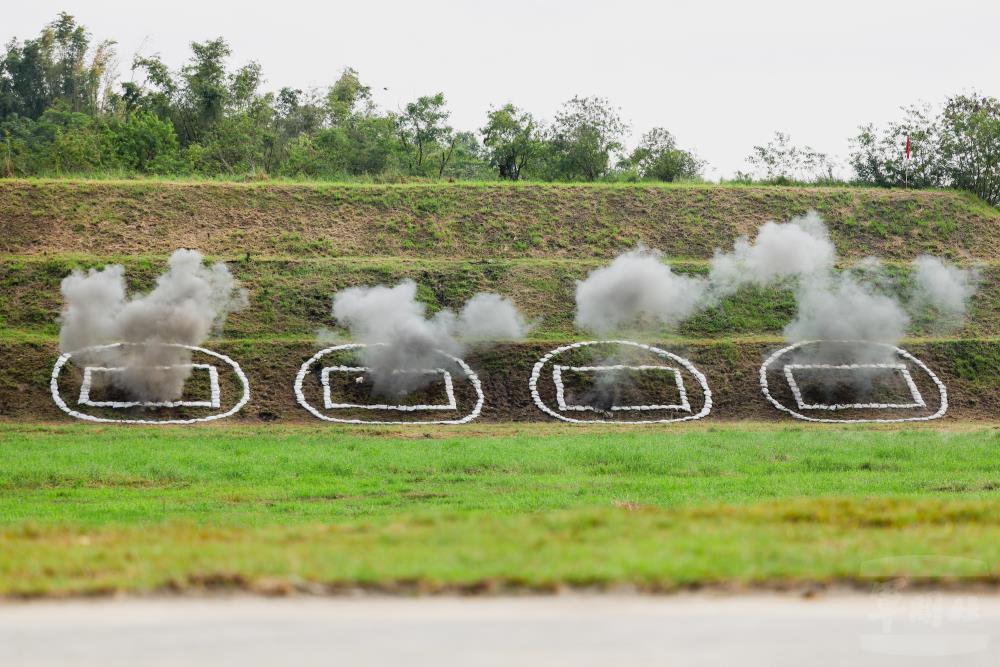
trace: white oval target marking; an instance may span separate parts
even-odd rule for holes
[[[170,343],[155,343],[160,346],[180,348],[202,353],[220,360],[229,365],[242,384],[242,394],[240,399],[229,411],[197,418],[156,420],[148,419],[120,419],[100,417],[80,412],[69,407],[60,395],[58,382],[61,371],[68,361],[75,355],[80,355],[88,352],[112,349],[128,345],[140,345],[136,343],[128,343],[121,342],[90,347],[60,355],[53,368],[50,379],[50,389],[53,400],[59,408],[74,418],[95,422],[106,423],[165,425],[183,425],[226,418],[236,413],[249,401],[250,395],[249,382],[238,363],[227,356],[202,347]],[[176,405],[194,405],[194,403],[180,402],[156,404],[158,403],[118,402],[100,402],[101,407],[125,408],[141,405],[152,407],[172,407]],[[89,386],[92,373],[85,373],[84,383],[81,387],[81,397],[80,404],[96,404],[89,401]],[[212,387],[212,403],[218,403],[218,385],[217,372],[211,375],[215,380]]]
[[[653,346],[631,341],[616,340],[578,342],[557,348],[544,355],[534,366],[529,381],[529,389],[533,400],[537,407],[548,415],[567,422],[589,424],[593,423],[610,424],[646,424],[679,422],[700,419],[709,414],[712,407],[712,394],[705,376],[689,360],[667,351]],[[558,412],[545,404],[538,391],[538,382],[545,365],[555,357],[567,351],[595,345],[620,345],[629,346],[648,351],[681,365],[697,380],[704,394],[704,405],[698,413],[678,417],[654,420],[590,420],[573,418]],[[671,406],[652,405],[648,406],[628,406],[620,409],[636,410],[641,409],[647,410],[671,408],[683,410],[682,406]],[[681,388],[680,393],[683,405],[690,411],[686,392]],[[561,396],[561,384],[557,382],[557,394]],[[569,405],[566,409],[579,409]]]
[[[333,417],[322,413],[307,401],[303,392],[303,382],[311,367],[323,357],[333,352],[367,348],[368,344],[356,343],[349,343],[326,348],[318,352],[301,366],[294,383],[294,391],[298,403],[316,417],[322,420],[339,423],[387,425],[455,425],[471,422],[479,416],[485,402],[485,398],[479,377],[465,361],[440,350],[435,351],[459,366],[476,393],[476,402],[469,414],[459,419],[451,420],[417,421],[404,421],[349,419]],[[363,407],[373,409],[412,411],[427,409],[449,409],[455,400],[451,392],[450,375],[443,371],[446,376],[446,389],[451,399],[448,406],[390,406],[386,405],[364,406],[355,406],[344,404],[330,404],[336,407]],[[332,368],[345,368],[341,364]],[[381,346],[386,344],[379,343],[374,345]]]
[[[821,341],[814,340],[796,343],[780,349],[770,355],[760,368],[759,377],[762,393],[775,407],[801,420],[825,423],[898,423],[914,421],[928,421],[942,417],[948,410],[948,396],[946,386],[926,364],[905,350],[891,344],[856,340]],[[799,348],[820,343],[847,344],[863,344],[886,349],[925,372],[939,390],[940,406],[934,414],[890,419],[880,418],[846,419],[811,417],[784,405],[771,394],[767,377],[769,367],[782,356]],[[861,363],[832,365],[826,364],[786,364],[783,374],[800,409],[842,410],[847,409],[892,409],[924,407],[926,404],[904,364],[870,364]],[[913,402],[908,404],[878,403],[832,405],[824,404],[806,404],[793,376],[793,370],[809,368],[846,370],[874,368],[896,370],[901,372],[913,397]]]

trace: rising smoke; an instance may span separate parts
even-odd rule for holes
[[[836,270],[836,250],[821,218],[814,212],[784,224],[766,223],[752,244],[746,237],[738,240],[732,253],[724,254],[717,251],[712,263],[709,280],[717,294],[729,294],[745,284],[770,285],[787,278],[795,278],[796,316],[784,330],[785,339],[792,342],[807,340],[856,340],[896,344],[904,337],[914,312],[933,309],[932,327],[961,326],[976,287],[977,271],[953,266],[936,257],[922,256],[912,262],[913,287],[906,302],[898,296],[899,290],[877,258],[865,258],[848,270]]]
[[[654,331],[654,327],[675,326],[699,310],[716,304],[745,286],[789,285],[795,292],[796,315],[783,331],[787,340],[794,342],[813,339],[874,341],[895,344],[905,335],[913,313],[931,311],[938,326],[961,326],[978,281],[977,271],[958,268],[934,257],[921,256],[912,263],[913,286],[905,303],[879,260],[867,257],[850,270],[836,270],[836,249],[820,216],[813,212],[785,223],[766,222],[752,241],[748,236],[737,239],[731,252],[716,250],[706,278],[676,275],[654,251],[640,249],[620,255],[611,265],[594,271],[576,286],[577,326],[603,335],[626,331]]]
[[[859,340],[895,344],[903,337],[910,320],[909,315],[895,298],[875,291],[868,285],[860,281],[851,274],[846,272],[841,274],[824,274],[803,281],[796,290],[797,313],[793,321],[784,328],[785,339],[794,342],[808,340]]]
[[[761,227],[755,240],[751,243],[748,237],[741,237],[735,242],[733,251],[725,253],[717,249],[711,261],[709,279],[713,292],[720,296],[726,296],[749,284],[767,286],[785,279],[828,275],[833,269],[836,258],[836,252],[823,222],[814,211],[781,225],[770,220]]]
[[[784,329],[785,339],[794,342],[806,340],[856,340],[897,343],[903,336],[911,319],[897,299],[881,291],[885,275],[880,262],[873,258],[864,259],[855,270],[836,271],[836,249],[821,218],[814,211],[785,223],[766,222],[753,241],[746,237],[738,238],[731,253],[717,251],[711,263],[709,278],[714,293],[720,296],[730,295],[745,285],[767,286],[787,283],[795,290],[796,316]]]
[[[510,300],[495,294],[485,293],[475,294],[458,314],[445,308],[428,318],[425,305],[416,299],[417,286],[412,280],[404,280],[395,286],[355,287],[338,292],[333,298],[333,317],[349,330],[353,339],[368,345],[362,352],[363,361],[370,370],[366,379],[372,383],[371,394],[390,397],[408,393],[424,386],[429,382],[428,376],[410,371],[440,368],[448,363],[439,352],[460,357],[464,350],[464,343],[522,339],[531,327]]]
[[[669,265],[664,264],[660,253],[641,247],[619,256],[608,266],[592,271],[585,280],[577,282],[576,297],[576,325],[582,329],[605,335],[618,332],[652,330],[663,326],[674,327],[705,305],[708,283],[702,278],[691,277],[674,273]]]
[[[84,364],[126,368],[125,372],[98,376],[111,378],[117,388],[137,401],[173,401],[181,398],[190,369],[182,367],[191,362],[190,350],[160,345],[170,343],[199,346],[214,329],[221,327],[229,313],[247,306],[247,294],[222,262],[206,267],[198,251],[182,249],[174,252],[168,260],[168,270],[157,279],[155,287],[147,294],[128,296],[123,265],[107,265],[103,269],[75,270],[61,283],[64,305],[60,321],[60,349],[65,352],[76,352],[93,346],[121,342],[134,344],[99,352],[85,352],[77,359]]]
[[[784,329],[784,337],[791,342],[811,340],[842,341],[867,341],[895,345],[904,337],[912,319],[918,317],[933,328],[954,328],[962,325],[978,281],[977,271],[955,267],[936,257],[921,256],[911,264],[912,286],[905,300],[899,296],[902,291],[877,258],[865,258],[846,271],[836,269],[837,251],[820,216],[812,212],[784,223],[766,222],[752,241],[749,237],[740,237],[729,252],[716,249],[707,277],[692,277],[675,274],[658,253],[642,248],[622,254],[608,266],[592,272],[576,285],[576,323],[579,328],[603,335],[632,332],[652,334],[663,327],[674,327],[702,309],[713,306],[745,286],[787,286],[795,292],[796,314]],[[846,363],[874,363],[888,361],[895,355],[886,347],[859,344],[833,346]],[[606,403],[619,378],[608,372],[595,388],[594,404]],[[605,359],[602,364],[613,365],[616,359]]]
[[[911,312],[926,315],[928,310],[940,329],[952,329],[960,327],[966,317],[971,299],[976,291],[980,273],[976,269],[964,270],[948,264],[938,258],[924,255],[913,261],[913,274],[914,286],[910,301]]]

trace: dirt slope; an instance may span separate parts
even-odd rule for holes
[[[770,219],[782,220],[814,208],[825,217],[842,257],[909,258],[926,251],[963,259],[1000,257],[1000,214],[979,201],[954,192],[865,189],[690,186],[686,187],[445,184],[392,186],[195,184],[134,182],[14,181],[0,181],[0,254],[164,255],[179,247],[195,247],[213,255],[232,258],[246,255],[287,257],[338,256],[579,258],[609,257],[640,242],[678,258],[705,258]]]

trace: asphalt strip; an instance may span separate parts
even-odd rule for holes
[[[267,599],[248,597],[46,601],[0,604],[0,665],[22,666],[231,665],[342,665],[481,666],[654,664],[659,665],[913,665],[995,665],[1000,663],[1000,595],[928,593],[825,594],[808,598],[780,594],[639,596],[570,594],[553,596],[400,598],[388,597]]]

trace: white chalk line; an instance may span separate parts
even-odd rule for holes
[[[370,371],[370,367],[342,366],[331,366],[322,368],[321,375],[321,383],[323,387],[324,401],[324,407],[329,410],[339,409],[395,410],[400,411],[457,410],[457,403],[451,374],[444,369],[395,369],[392,374],[433,374],[442,376],[447,400],[446,404],[405,405],[333,403],[329,378],[331,372],[355,372],[366,373]]]
[[[828,410],[863,409],[914,409],[927,406],[907,367],[902,364],[844,364],[840,365],[820,364],[786,364],[783,369],[785,376],[799,409]],[[882,369],[899,371],[906,383],[913,399],[910,403],[869,403],[827,404],[821,403],[809,404],[805,403],[799,386],[794,377],[794,370],[816,370],[814,369],[833,370]]]
[[[928,366],[907,351],[894,345],[870,341],[850,340],[841,340],[831,341],[813,340],[796,343],[780,349],[770,355],[761,366],[759,372],[759,380],[762,392],[769,402],[777,408],[800,420],[823,423],[900,423],[914,421],[928,421],[940,418],[948,411],[948,396],[946,386]],[[819,418],[805,415],[784,405],[770,393],[767,375],[769,366],[781,356],[801,347],[821,343],[846,344],[852,345],[861,344],[883,347],[917,366],[928,375],[938,388],[940,397],[940,406],[934,414],[892,419],[879,418],[849,419]],[[920,395],[920,401],[924,400],[911,376],[908,380],[912,390],[916,390],[915,395]],[[847,364],[847,368],[880,366],[869,364]],[[822,365],[815,366],[837,368],[840,366]],[[794,395],[797,387],[789,385]],[[801,403],[800,396],[796,396],[797,403]],[[898,364],[890,364],[886,366],[898,366]]]
[[[90,391],[94,372],[111,373],[119,373],[127,371],[127,367],[100,367],[86,366],[84,370],[80,393],[77,404],[95,407],[123,408],[140,407],[194,407],[217,408],[221,407],[221,391],[219,385],[218,370],[213,364],[183,364],[171,366],[156,366],[151,369],[165,371],[180,368],[203,369],[209,371],[210,385],[210,401],[94,401],[90,399]]]
[[[547,353],[533,367],[529,380],[529,388],[533,401],[540,410],[549,415],[563,421],[582,424],[642,424],[669,423],[696,420],[704,417],[712,411],[712,393],[705,377],[689,360],[667,351],[653,346],[632,341],[616,340],[600,340],[579,342],[559,347]],[[569,350],[596,345],[612,345],[614,344],[635,347],[675,361],[686,369],[699,383],[703,391],[705,402],[699,413],[677,417],[654,420],[589,420],[573,418],[553,410],[544,403],[538,391],[538,381],[544,367],[552,358]]]
[[[567,404],[565,400],[565,389],[562,377],[563,371],[579,372],[602,372],[623,370],[636,371],[668,371],[673,372],[681,403],[672,405],[659,405],[655,404],[624,406],[612,405],[606,410],[611,411],[638,411],[671,410],[691,412],[691,407],[687,395],[681,372],[677,368],[668,366],[647,365],[567,366],[553,364],[553,381],[555,385],[557,405],[561,411],[601,411],[593,406],[573,404]]]
[[[330,353],[343,350],[350,350],[367,348],[368,344],[356,343],[349,343],[326,348],[316,353],[301,366],[294,382],[293,389],[298,403],[317,418],[328,422],[356,424],[393,425],[456,425],[471,422],[479,416],[485,402],[485,398],[479,377],[465,361],[440,350],[435,352],[456,363],[461,369],[477,394],[477,399],[470,413],[459,419],[451,420],[417,421],[401,421],[348,419],[333,417],[323,413],[318,410],[306,400],[303,390],[303,383],[310,368],[320,359]],[[383,346],[386,344],[378,343],[375,346]]]
[[[106,345],[95,346],[61,354],[53,368],[50,379],[50,391],[53,399],[57,406],[69,415],[82,420],[101,423],[145,424],[154,425],[184,425],[221,419],[231,416],[240,410],[250,399],[249,381],[237,362],[225,355],[201,347],[170,343],[156,343],[155,345],[181,348],[206,354],[229,364],[242,384],[243,390],[240,400],[229,410],[223,413],[188,419],[149,420],[145,419],[118,419],[99,417],[80,412],[69,407],[60,395],[58,384],[59,376],[63,367],[75,355],[79,355],[87,352],[111,349],[127,345],[140,345],[142,344],[120,342]]]

